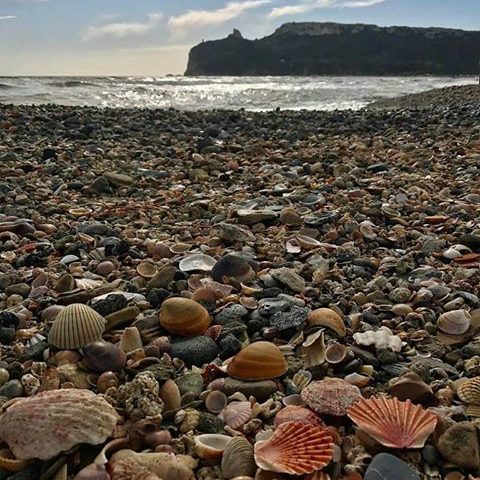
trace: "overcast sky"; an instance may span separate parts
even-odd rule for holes
[[[324,21],[374,23],[379,25],[438,26],[480,30],[480,0],[237,0],[233,1],[217,0],[0,0],[0,75],[127,75],[158,76],[170,73],[184,73],[189,49],[203,39],[223,38],[237,27],[246,38],[258,38],[272,33],[280,24],[291,21]]]

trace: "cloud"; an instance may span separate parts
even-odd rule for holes
[[[189,10],[178,16],[169,17],[168,26],[175,34],[186,34],[189,30],[222,24],[228,21],[236,18],[246,11],[252,9],[257,8],[266,4],[271,3],[271,0],[250,0],[242,2],[230,2],[223,7],[215,10]]]
[[[164,17],[162,13],[159,12],[155,13],[148,14],[148,19],[144,22],[122,22],[110,23],[99,26],[89,26],[82,36],[83,41],[88,41],[110,36],[110,37],[121,38],[134,35],[144,35],[155,27]]]
[[[362,8],[371,6],[385,2],[386,0],[351,0],[347,1],[343,0],[307,0],[299,5],[285,5],[287,6],[273,8],[268,17],[273,18],[304,13],[322,8]]]
[[[19,18],[17,16],[9,15],[5,16],[0,16],[0,20],[7,20]]]

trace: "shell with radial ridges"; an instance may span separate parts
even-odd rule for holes
[[[60,453],[82,443],[97,445],[103,443],[112,433],[118,420],[118,416],[114,408],[102,398],[87,390],[73,389],[62,389],[43,392],[34,396],[17,400],[6,408],[5,412],[0,417],[0,439],[6,443],[17,459],[27,460],[37,458],[43,460],[51,459]]]
[[[238,436],[233,438],[228,444],[223,453],[221,465],[223,475],[227,480],[238,476],[247,476],[254,477],[257,468],[255,463],[253,446],[250,443],[246,438]]]

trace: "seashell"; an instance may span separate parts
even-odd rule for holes
[[[40,319],[47,322],[55,320],[56,316],[63,310],[67,307],[64,306],[58,305],[52,305],[44,309],[40,315]]]
[[[218,434],[202,434],[196,436],[194,440],[195,444],[195,450],[198,456],[203,459],[213,459],[222,458],[224,451],[228,444],[232,439],[232,437],[226,435]]]
[[[232,437],[224,450],[221,465],[223,476],[226,479],[230,479],[243,476],[252,477],[254,476],[257,469],[254,457],[254,451],[253,447],[247,439],[242,437]]]
[[[58,279],[53,287],[54,291],[58,293],[64,293],[73,290],[75,287],[75,281],[74,277],[70,274],[67,273],[63,275]]]
[[[332,330],[342,339],[346,334],[346,328],[343,320],[341,316],[333,310],[328,308],[320,308],[309,312],[307,319],[307,323],[312,326],[321,326],[326,327]]]
[[[287,406],[278,412],[275,417],[274,424],[276,428],[281,424],[287,422],[293,422],[304,423],[316,426],[325,427],[325,423],[323,421],[316,413],[309,409],[302,406]]]
[[[119,345],[120,349],[124,351],[125,353],[129,353],[135,350],[142,348],[143,344],[139,330],[135,327],[127,327],[122,334]]]
[[[305,476],[305,480],[331,480],[331,479],[330,475],[325,472],[321,471],[317,471],[310,474],[306,477]],[[342,480],[354,480],[352,479],[358,480],[362,480],[361,476],[359,475],[360,476],[351,477],[351,475],[347,476],[349,477],[342,477]]]
[[[175,455],[167,453],[162,453],[167,457],[158,458],[154,461],[153,459],[146,465],[139,462],[138,457],[140,454],[119,459],[114,457],[119,453],[125,452],[121,451],[113,455],[110,464],[111,480],[195,480],[191,470],[176,460]],[[150,454],[151,455],[160,455],[160,453]]]
[[[414,372],[408,372],[400,377],[390,386],[389,391],[390,395],[397,398],[401,401],[411,400],[414,404],[430,403],[433,399],[433,392],[431,387],[427,384]]]
[[[114,372],[108,371],[101,374],[98,378],[96,384],[97,389],[100,393],[104,393],[110,388],[114,387],[114,388],[118,387],[119,383],[118,377],[116,376]]]
[[[304,370],[300,370],[292,376],[292,380],[295,385],[297,389],[297,390],[301,392],[310,382],[312,378],[312,374],[310,371]]]
[[[86,305],[82,304],[71,304],[66,307],[57,314],[48,336],[49,343],[61,349],[76,349],[81,348],[90,343],[101,339],[106,325],[106,320],[94,310]]]
[[[98,341],[86,345],[83,349],[83,364],[89,369],[101,373],[109,371],[118,371],[124,368],[127,359],[125,352],[115,345],[108,342]]]
[[[352,336],[357,344],[364,346],[374,345],[377,349],[384,348],[389,348],[395,352],[400,352],[402,347],[402,342],[400,338],[391,331],[388,327],[382,326],[376,331],[369,331],[362,333],[356,333]]]
[[[212,413],[217,414],[223,411],[223,410],[227,404],[227,396],[222,392],[218,390],[215,390],[210,392],[207,396],[205,400],[205,405],[208,411]]]
[[[344,361],[347,356],[347,347],[344,345],[336,342],[331,344],[326,348],[325,353],[325,359],[328,363],[333,365],[338,364]]]
[[[81,470],[72,480],[108,480],[112,479],[106,470],[105,465],[95,464],[97,463],[92,463],[86,467]]]
[[[300,351],[300,355],[304,361],[306,367],[309,368],[317,366],[323,364],[325,360],[325,354],[326,348],[324,338],[324,330],[320,330],[308,336],[302,344],[299,350]]]
[[[102,398],[87,390],[79,389],[61,389],[43,392],[31,397],[18,399],[7,407],[5,412],[0,416],[0,439],[6,443],[17,459],[26,460],[37,458],[43,460],[47,460],[79,444],[84,443],[95,445],[102,443],[111,435],[118,419],[115,409]]]
[[[329,414],[339,416],[346,415],[348,407],[354,403],[362,397],[359,388],[339,378],[326,378],[326,379],[310,383],[301,393],[302,398],[311,409],[317,413],[324,414]]]
[[[240,297],[239,302],[241,305],[250,310],[254,310],[256,309],[258,305],[258,301],[255,298],[251,297]]]
[[[201,253],[199,254],[195,254],[189,255],[183,258],[179,263],[179,269],[184,272],[199,271],[206,272],[210,272],[217,262],[213,257]]]
[[[370,382],[371,378],[367,376],[362,375],[358,373],[354,372],[345,376],[344,379],[346,381],[352,385],[362,388],[366,386]]]
[[[145,444],[149,447],[153,449],[160,445],[167,445],[171,442],[172,438],[171,433],[167,430],[160,431],[156,431],[145,435]]]
[[[227,405],[220,415],[228,426],[234,430],[238,429],[248,421],[252,418],[252,404],[248,401],[234,401]]]
[[[369,220],[365,220],[360,223],[359,226],[360,233],[361,233],[363,237],[369,240],[373,240],[377,238],[377,235],[375,231],[376,228],[374,224],[370,221]]]
[[[305,250],[311,250],[319,247],[323,244],[314,238],[304,235],[298,235],[297,234],[296,239],[301,248]]]
[[[296,422],[288,422],[280,425],[268,440],[257,442],[254,447],[254,455],[257,465],[264,470],[297,475],[312,473],[325,467],[331,460],[333,456],[333,436],[320,427]]]
[[[175,254],[180,254],[188,252],[191,249],[193,245],[185,243],[179,242],[170,247],[170,252],[174,253]]]
[[[467,311],[463,310],[451,310],[453,311],[446,312],[440,315],[437,321],[437,327],[443,332],[447,334],[454,335],[462,335],[466,333],[470,327],[471,321],[471,315]]]
[[[461,401],[469,405],[480,405],[480,376],[479,376],[468,379],[459,386],[457,390],[457,394]]]
[[[255,277],[255,273],[247,259],[239,255],[233,254],[229,254],[219,259],[214,266],[211,272],[211,276],[215,282],[228,283],[228,279],[233,278],[239,282],[247,282]]]
[[[68,211],[70,214],[76,217],[80,217],[91,214],[93,210],[87,207],[73,207],[75,208],[70,208]]]
[[[160,388],[159,393],[159,397],[164,401],[164,407],[165,411],[176,410],[180,408],[181,404],[181,394],[179,389],[176,383],[172,380],[168,379]]]
[[[5,470],[9,472],[19,472],[23,470],[31,463],[27,460],[22,460],[16,459],[10,450],[5,448],[0,450],[0,469]]]
[[[216,301],[217,301],[218,297],[215,291],[209,288],[205,287],[200,287],[199,289],[195,290],[192,294],[191,299],[197,302],[206,302],[215,305]]]
[[[282,402],[285,406],[304,406],[306,405],[302,398],[300,394],[294,394],[283,397]]]
[[[271,342],[261,341],[250,344],[238,353],[227,366],[226,370],[229,376],[242,380],[249,380],[253,381],[262,380],[267,380],[279,377],[287,371],[287,364],[283,355],[280,349]]]
[[[286,249],[287,253],[296,254],[301,253],[301,246],[297,239],[293,238],[286,241]]]
[[[402,402],[396,398],[371,397],[367,400],[363,398],[348,409],[348,415],[359,427],[382,445],[391,448],[420,448],[424,446],[426,440],[434,431],[437,421],[437,416],[419,406],[413,405],[409,400]]]
[[[142,261],[137,265],[136,270],[138,274],[144,278],[150,279],[154,277],[158,273],[158,269],[156,268],[154,264],[148,261]]]
[[[170,333],[183,336],[193,336],[202,334],[209,328],[211,321],[210,316],[207,310],[200,304],[190,299],[179,297],[166,299],[162,304],[159,316],[161,326]]]
[[[97,274],[105,277],[109,275],[118,268],[116,264],[113,261],[109,260],[104,260],[98,264],[96,268],[96,272]]]
[[[155,260],[159,260],[163,258],[169,258],[173,256],[172,253],[167,245],[161,242],[149,241],[147,244],[147,253]]]

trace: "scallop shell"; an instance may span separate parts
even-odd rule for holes
[[[466,333],[470,327],[471,323],[471,315],[467,311],[463,310],[451,310],[453,311],[446,312],[440,315],[437,321],[437,327],[443,332],[447,334],[454,335],[462,335]]]
[[[347,347],[344,345],[336,342],[331,344],[326,348],[325,353],[325,359],[328,363],[333,365],[341,363],[346,359],[347,355]]]
[[[271,342],[261,341],[250,344],[237,354],[228,365],[226,371],[232,377],[242,380],[249,380],[253,381],[260,380],[269,380],[283,375],[287,370],[287,364],[281,350]]]
[[[189,255],[183,258],[179,263],[179,269],[184,272],[199,271],[206,272],[210,272],[216,263],[216,260],[211,256],[199,253],[200,254],[195,254]]]
[[[339,416],[346,415],[348,407],[354,403],[362,397],[359,388],[339,378],[328,378],[323,380],[313,382],[308,385],[301,393],[302,398],[311,409],[320,414],[329,414]]]
[[[346,328],[343,320],[341,316],[333,310],[328,308],[320,308],[309,312],[307,319],[307,323],[310,325],[319,326],[323,326],[328,328],[332,330],[342,339],[346,334]]]
[[[326,349],[323,330],[320,330],[308,336],[302,344],[299,350],[300,351],[300,355],[304,361],[306,367],[309,368],[317,366],[323,364],[325,360],[325,351]]]
[[[218,390],[215,390],[210,392],[207,396],[205,400],[205,406],[209,412],[217,414],[223,411],[223,410],[227,404],[227,396],[222,392]]]
[[[251,419],[252,413],[252,404],[248,401],[234,401],[227,405],[222,412],[220,416],[230,428],[235,429],[239,428]]]
[[[265,470],[296,475],[308,474],[321,469],[329,463],[333,456],[333,436],[320,427],[294,422],[288,422],[280,425],[272,436],[267,440],[256,443],[254,449],[255,460],[258,466]]]
[[[229,479],[242,476],[253,477],[257,469],[254,457],[254,451],[253,447],[247,439],[242,437],[235,437],[230,440],[223,453],[221,467],[224,478]]]
[[[222,283],[227,283],[225,280],[233,278],[240,282],[245,282],[250,280],[255,276],[255,272],[253,271],[249,262],[244,258],[239,255],[230,254],[223,257],[217,261],[211,272],[211,275],[214,281]]]
[[[396,398],[372,397],[367,400],[363,398],[348,409],[348,416],[364,431],[384,446],[392,448],[419,448],[423,447],[427,439],[434,431],[437,421],[437,416],[419,406],[413,405],[409,400],[402,402]]]
[[[312,378],[312,374],[310,371],[304,370],[299,370],[298,372],[293,375],[292,380],[296,387],[299,392],[300,392],[310,383]]]
[[[197,454],[200,458],[207,459],[217,459],[222,457],[224,451],[228,444],[232,439],[232,437],[226,435],[218,434],[202,434],[196,436],[194,440],[195,444],[195,450]]]
[[[400,338],[391,331],[388,327],[382,326],[376,331],[369,331],[362,333],[356,333],[352,336],[357,344],[364,346],[374,345],[377,349],[382,348],[389,348],[395,352],[400,352],[402,347],[402,342]]]
[[[24,460],[36,458],[47,460],[79,444],[84,443],[96,445],[102,443],[111,435],[119,417],[113,407],[102,398],[87,390],[73,389],[60,389],[40,393],[31,397],[19,399],[9,406],[0,417],[0,439],[7,443],[17,459]]]
[[[278,412],[275,417],[274,424],[277,428],[281,423],[292,422],[305,423],[311,425],[322,427],[325,427],[325,423],[323,421],[316,413],[309,409],[302,406],[287,406]]]
[[[164,301],[161,307],[159,316],[161,326],[170,333],[183,336],[193,336],[202,334],[209,328],[211,321],[210,316],[207,310],[200,304],[190,299],[179,297],[174,297]]]
[[[138,264],[136,268],[137,273],[141,276],[148,279],[154,278],[158,271],[155,265],[152,263],[148,261],[143,261]]]
[[[106,320],[94,310],[88,306],[83,304],[70,304],[58,313],[49,332],[48,339],[49,343],[61,349],[76,349],[81,348],[90,343],[101,339],[106,325]]]
[[[480,405],[480,375],[467,380],[461,384],[457,390],[457,394],[461,401],[469,405]]]

